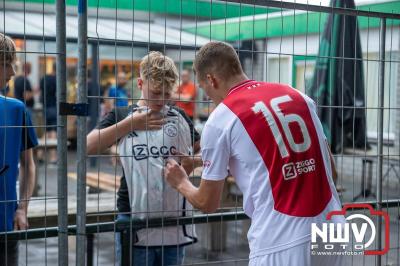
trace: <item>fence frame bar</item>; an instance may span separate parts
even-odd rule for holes
[[[164,226],[171,226],[193,224],[198,224],[210,222],[215,222],[241,220],[250,219],[243,211],[233,211],[231,212],[227,212],[208,214],[204,214],[187,217],[155,218],[157,219],[140,220],[122,219],[117,221],[87,224],[86,227],[86,233],[89,234],[109,232],[120,232],[127,229],[138,230],[145,228],[154,228]],[[14,240],[37,239],[47,237],[57,237],[59,229],[58,227],[49,227],[45,228],[30,229],[22,231],[15,231],[4,233],[0,233],[0,241],[5,239]],[[386,200],[381,203],[382,208],[400,208],[400,199],[394,199],[390,200]],[[68,235],[77,235],[77,225],[68,225]],[[356,203],[361,204],[368,204],[377,209],[377,201],[364,201]],[[348,202],[342,205],[350,204],[354,204],[354,202]]]
[[[86,248],[86,116],[78,116],[77,121],[77,197],[76,233],[76,265],[81,266],[85,266]],[[78,84],[77,103],[87,103],[87,83],[86,79],[87,75],[87,0],[79,0],[78,3],[78,79],[77,77]]]
[[[56,66],[57,113],[58,117],[57,138],[58,142],[57,149],[58,166],[57,171],[57,182],[58,204],[58,248],[58,262],[60,266],[68,266],[68,188],[67,165],[67,117],[63,115],[60,115],[60,102],[66,102],[66,8],[64,0],[56,0],[56,45],[57,57]]]
[[[379,57],[379,74],[378,97],[378,146],[377,179],[376,196],[377,204],[376,208],[378,212],[382,210],[382,190],[383,168],[383,138],[384,116],[384,90],[385,68],[385,61],[386,39],[386,19],[381,17],[380,26],[380,35],[379,42],[380,40]],[[382,250],[382,217],[377,215],[377,241],[376,245],[378,250]],[[381,266],[381,255],[376,256],[376,264]]]
[[[255,6],[258,6],[282,9],[298,10],[325,13],[332,13],[342,15],[346,15],[360,17],[360,16],[369,17],[388,19],[400,19],[400,14],[393,13],[379,12],[361,10],[355,9],[334,7],[328,6],[317,5],[305,4],[293,2],[278,1],[272,0],[221,0],[221,2],[244,4]]]

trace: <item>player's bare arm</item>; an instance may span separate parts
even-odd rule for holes
[[[338,176],[336,168],[334,159],[329,145],[327,141],[326,142],[327,148],[329,152],[331,166],[332,172],[332,178],[334,182],[334,184],[336,184]]]
[[[332,178],[335,184],[336,184],[338,176],[334,160],[333,156],[330,150],[329,149],[330,158],[332,173]]]
[[[27,218],[27,214],[28,204],[33,192],[35,184],[35,166],[33,158],[33,154],[32,149],[29,149],[22,152],[21,151],[20,160],[21,165],[20,170],[20,201],[18,205],[18,208],[15,213],[14,220],[14,224],[15,230],[26,230],[29,226]]]
[[[215,181],[207,180],[202,179],[199,187],[195,187],[189,180],[184,168],[178,164],[174,159],[168,159],[166,165],[164,169],[164,174],[166,179],[169,184],[179,192],[196,208],[200,210],[205,213],[211,213],[216,211],[219,206],[224,184],[224,180],[219,181]]]
[[[134,130],[156,130],[161,129],[164,122],[161,114],[150,111],[151,112],[145,113],[136,113],[133,115],[127,117],[121,121],[113,125],[103,129],[95,129],[90,132],[87,137],[87,153],[90,155],[100,153],[107,149],[116,143],[117,140],[125,136]]]

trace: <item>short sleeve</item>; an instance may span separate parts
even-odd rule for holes
[[[35,131],[34,127],[32,125],[30,114],[26,111],[24,107],[23,127],[22,131],[21,150],[22,151],[33,148],[34,147],[38,145],[38,140]]]
[[[203,131],[201,141],[201,152],[203,163],[203,170],[202,179],[211,180],[221,180],[225,179],[228,175],[228,166],[230,154],[230,147],[227,134],[221,129],[217,128],[213,126],[206,125]]]
[[[28,91],[32,91],[31,83],[30,82],[28,78],[25,78],[26,81],[25,84],[26,82],[25,86],[25,90]]]
[[[118,107],[109,112],[101,121],[97,124],[96,129],[103,129],[116,124],[126,118],[129,114],[129,112],[133,111],[136,106],[137,105],[133,105],[129,107]]]
[[[107,114],[104,118],[100,120],[96,127],[96,129],[103,129],[113,125],[116,124],[116,110],[114,109],[108,113]]]

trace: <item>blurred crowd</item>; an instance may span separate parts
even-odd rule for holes
[[[57,86],[56,77],[56,65],[54,61],[50,70],[40,78],[39,86],[33,86],[31,74],[32,67],[31,63],[27,62],[16,66],[16,74],[5,89],[3,94],[8,97],[14,97],[24,102],[32,118],[34,125],[45,125],[45,127],[40,126],[35,129],[38,136],[43,142],[56,141],[57,116],[56,97]],[[138,88],[136,78],[134,73],[123,68],[114,71],[106,65],[101,68],[100,74],[101,76],[101,81],[97,83],[93,82],[90,70],[87,75],[88,103],[95,108],[90,108],[88,123],[88,130],[93,129],[100,119],[116,107],[128,106],[137,102],[140,98],[141,93]],[[179,83],[174,90],[170,102],[171,105],[175,105],[183,110],[194,122],[197,128],[201,130],[203,123],[207,118],[212,109],[211,104],[204,104],[208,99],[202,95],[198,95],[199,90],[196,87],[192,72],[190,68],[186,68],[180,71]],[[76,102],[77,97],[78,85],[76,71],[76,67],[67,67],[67,102],[72,103]],[[76,127],[76,117],[72,116],[68,116],[67,136],[70,141],[74,144],[77,136]],[[39,162],[46,161],[51,164],[55,164],[57,160],[55,149],[49,149],[45,158],[41,151],[37,151],[37,158]]]

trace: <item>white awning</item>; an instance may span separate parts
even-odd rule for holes
[[[133,21],[117,19],[98,18],[88,17],[88,37],[108,41],[116,40],[129,42],[131,41],[143,43],[174,45],[185,47],[201,46],[208,42],[209,39],[159,24],[153,22]],[[26,35],[26,39],[56,38],[56,18],[55,14],[46,14],[30,12],[12,11],[6,11],[2,10],[0,13],[0,32],[9,35],[21,38]],[[78,33],[78,20],[77,16],[66,16],[66,35],[68,39],[77,39]]]

